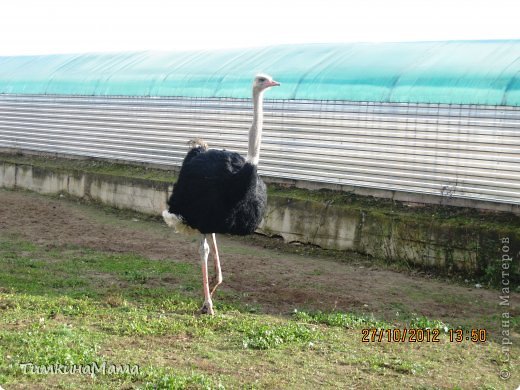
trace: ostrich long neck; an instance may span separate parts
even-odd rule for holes
[[[253,122],[249,132],[248,152],[246,161],[254,165],[258,165],[259,159],[261,139],[262,134],[263,118],[263,91],[253,91]]]

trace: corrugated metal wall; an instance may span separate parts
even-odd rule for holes
[[[331,101],[309,101],[265,100],[264,132],[260,162],[261,173],[265,176],[435,195],[520,204],[520,108],[465,105],[402,104]],[[187,140],[196,137],[204,138],[212,148],[224,148],[246,154],[248,129],[252,118],[251,102],[247,99],[152,98],[0,95],[0,147],[144,162],[165,165],[180,165],[187,150]]]

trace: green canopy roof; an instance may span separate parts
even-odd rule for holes
[[[249,98],[252,77],[258,72],[269,73],[283,85],[269,92],[268,97],[275,99],[292,99],[471,104],[520,106],[520,40],[498,41],[459,41],[437,42],[281,45],[262,48],[211,51],[143,52],[0,57],[0,94],[46,94],[91,95],[218,97]]]

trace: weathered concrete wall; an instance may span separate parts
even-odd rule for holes
[[[520,251],[520,228],[488,224],[460,223],[447,222],[438,218],[415,218],[414,213],[403,215],[368,207],[337,205],[332,202],[297,199],[281,195],[269,195],[267,214],[260,228],[264,233],[281,236],[288,242],[294,241],[313,244],[329,249],[350,250],[391,261],[401,261],[445,270],[472,273],[482,273],[489,267],[500,267],[501,237],[508,237],[511,243],[510,253],[517,255]],[[131,209],[146,213],[160,215],[172,190],[172,186],[163,181],[131,178],[72,170],[61,170],[8,162],[0,162],[0,186],[7,188],[21,188],[47,194],[66,193],[81,198],[92,199],[115,207]],[[520,273],[517,259],[511,271],[518,280]]]
[[[285,241],[295,241],[314,244],[326,248],[342,250],[351,250],[391,261],[399,261],[449,271],[463,272],[469,274],[491,272],[500,275],[502,238],[509,238],[509,253],[514,254],[514,259],[507,270],[512,273],[512,279],[518,280],[520,276],[520,228],[501,223],[489,223],[493,218],[493,214],[480,216],[484,223],[479,224],[471,220],[445,221],[438,217],[425,218],[423,212],[420,219],[412,213],[406,215],[370,208],[346,207],[325,202],[309,201],[270,195],[268,212],[261,226],[264,233],[282,236]]]
[[[6,188],[21,188],[45,194],[66,193],[81,198],[86,198],[101,202],[115,207],[132,209],[143,213],[160,214],[165,207],[168,196],[173,187],[163,182],[134,178],[130,178],[77,171],[58,171],[47,168],[42,168],[35,166],[2,162],[0,166],[0,186]]]
[[[269,211],[261,227],[267,233],[280,235],[287,241],[296,241],[315,244],[325,248],[344,250],[351,250],[390,260],[399,260],[435,268],[474,271],[479,268],[477,262],[480,235],[472,229],[408,220],[403,220],[398,217],[363,210],[325,204],[312,201],[293,200],[281,197],[271,196],[269,200]],[[497,248],[499,243],[497,238]]]

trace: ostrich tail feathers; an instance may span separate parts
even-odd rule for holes
[[[175,232],[177,232],[177,228],[176,230],[177,225],[182,223],[182,221],[174,214],[169,213],[168,210],[164,210],[162,213],[163,218],[165,222],[169,227],[173,228]]]
[[[205,151],[209,148],[208,147],[207,143],[203,140],[199,138],[198,138],[188,141],[189,148],[191,149],[200,148]]]
[[[163,218],[167,225],[173,229],[175,233],[179,233],[187,235],[191,235],[198,234],[198,231],[190,227],[183,222],[177,215],[169,213],[168,210],[164,210],[162,214]]]

